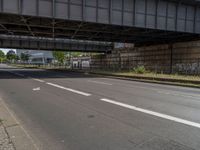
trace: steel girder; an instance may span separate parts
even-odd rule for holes
[[[200,7],[199,2],[192,0],[75,0],[0,0],[0,34],[28,35],[28,36],[60,38],[66,38],[105,41],[130,42],[142,44],[154,42],[158,43],[161,42],[173,42],[180,39],[187,40],[199,38],[200,30]]]
[[[0,47],[3,48],[14,48],[21,49],[40,50],[51,50],[70,51],[74,51],[93,52],[98,52],[102,53],[109,52],[113,49],[113,45],[111,43],[105,42],[95,42],[91,41],[71,40],[66,40],[47,38],[39,38],[23,36],[4,35],[0,35]]]

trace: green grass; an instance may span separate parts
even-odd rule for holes
[[[133,72],[137,74],[145,74],[147,71],[144,66],[139,66],[134,68],[133,67]]]
[[[150,72],[140,73],[133,71],[121,71],[116,72],[112,71],[100,70],[94,70],[90,72],[101,73],[106,74],[123,76],[136,77],[136,76],[139,77],[148,77],[153,78],[157,79],[155,78],[172,79],[182,80],[195,81],[200,81],[200,76],[188,75],[171,74],[162,74]]]

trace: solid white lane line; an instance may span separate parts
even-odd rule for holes
[[[198,128],[200,128],[200,123],[198,123],[190,121],[183,119],[168,115],[153,111],[145,109],[143,109],[138,107],[123,103],[115,101],[108,99],[102,98],[104,99],[99,99],[102,101],[113,104],[126,108],[134,110],[140,112],[154,116],[169,120],[180,123],[190,126]]]
[[[88,82],[99,84],[109,85],[113,85],[110,83],[102,82],[100,81],[88,80]]]
[[[51,83],[47,82],[49,83],[45,83],[47,84],[58,88],[72,92],[78,94],[85,96],[91,96],[91,94],[80,91],[69,88],[61,86],[56,84]]]
[[[33,80],[43,83],[46,82],[44,80],[33,78]]]

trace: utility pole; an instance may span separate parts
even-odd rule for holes
[[[173,72],[173,44],[171,42],[169,46],[170,50],[170,74],[174,73]]]

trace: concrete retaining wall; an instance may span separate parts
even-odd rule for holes
[[[148,70],[156,72],[170,73],[193,74],[200,74],[200,41],[191,41],[193,42],[188,42],[171,44],[159,45],[139,47],[113,50],[112,54],[108,54],[104,55],[96,56],[92,58],[92,68],[97,68],[117,70],[126,70],[131,69],[137,66],[144,65]]]

